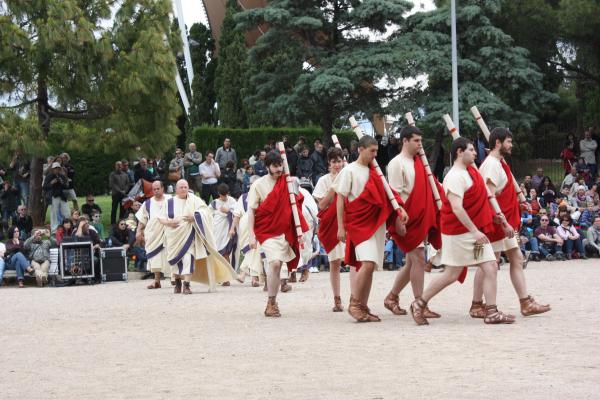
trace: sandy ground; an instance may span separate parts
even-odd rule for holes
[[[384,319],[381,323],[357,324],[345,313],[332,313],[328,273],[313,274],[306,284],[295,284],[293,292],[279,296],[282,319],[266,319],[262,314],[266,298],[261,289],[237,284],[209,295],[201,285],[194,285],[194,296],[174,295],[170,286],[157,291],[145,290],[146,281],[63,288],[0,288],[1,353],[0,360],[0,399],[176,399],[181,398],[212,399],[597,399],[600,379],[599,311],[600,261],[596,260],[531,264],[526,272],[531,293],[540,300],[551,304],[554,310],[544,315],[525,318],[519,316],[515,325],[488,326],[467,316],[473,275],[471,271],[465,285],[453,284],[429,305],[444,316],[425,327],[416,326],[410,316],[396,317],[385,311],[381,304],[394,276],[391,272],[376,272],[370,307]],[[505,268],[499,275],[499,306],[504,310],[518,315],[518,303]],[[343,275],[343,299],[348,299],[348,274]],[[411,290],[401,294],[401,304],[407,307]]]

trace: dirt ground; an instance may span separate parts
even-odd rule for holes
[[[417,327],[410,316],[397,317],[385,311],[381,304],[394,276],[392,272],[376,272],[370,307],[382,317],[382,323],[356,324],[347,313],[331,313],[332,297],[327,273],[313,274],[305,284],[295,284],[293,292],[279,296],[282,319],[266,319],[262,314],[267,296],[260,289],[235,284],[211,294],[198,284],[191,286],[195,292],[192,296],[174,295],[168,282],[158,291],[145,290],[146,281],[47,289],[0,287],[0,312],[2,353],[0,357],[0,398],[7,399],[402,399],[597,399],[600,379],[599,308],[600,260],[596,260],[530,264],[526,273],[531,294],[554,309],[545,315],[517,319],[515,325],[489,326],[468,317],[473,271],[464,285],[454,284],[430,303],[430,307],[444,316],[427,326]],[[506,268],[499,273],[499,306],[503,310],[518,315],[518,303]],[[348,302],[348,274],[343,274],[343,300]],[[401,294],[401,305],[407,308],[411,290]]]

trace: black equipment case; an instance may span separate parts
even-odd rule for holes
[[[111,248],[104,248],[100,250],[100,278],[102,283],[113,281],[128,281],[128,261],[126,251],[123,247],[113,247]]]

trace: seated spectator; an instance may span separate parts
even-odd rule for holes
[[[575,183],[576,183],[578,179],[578,175],[576,167],[573,166],[570,170],[570,173],[567,174],[562,182],[561,187],[561,189],[566,186],[572,187],[571,186]]]
[[[597,183],[593,183],[590,187],[590,188],[586,193],[586,195],[590,197],[592,200],[594,205],[594,209],[597,211],[600,210],[600,196],[598,192],[599,184]]]
[[[569,260],[573,257],[573,252],[575,249],[579,253],[579,257],[586,259],[585,253],[583,247],[582,241],[580,235],[572,224],[572,220],[570,216],[564,216],[561,220],[561,224],[556,230],[557,234],[563,241],[563,251],[565,254],[567,259]]]
[[[133,244],[135,240],[135,236],[132,230],[128,229],[127,224],[125,219],[120,219],[113,229],[113,230],[110,236],[110,240],[113,247],[123,247],[127,252]]]
[[[587,239],[585,247],[588,256],[593,257],[600,257],[600,215],[596,215],[593,220],[592,226],[588,229],[587,234]]]
[[[570,205],[572,208],[572,212],[571,216],[574,221],[578,221],[581,215],[588,207],[588,203],[593,203],[592,199],[586,195],[586,188],[581,186],[577,189],[577,193],[572,197],[570,201]]]
[[[50,238],[50,232],[44,229],[36,229],[33,233],[31,237],[26,240],[23,247],[29,252],[29,257],[31,261],[31,265],[35,272],[36,282],[38,287],[42,287],[48,283],[48,272],[50,265],[50,248],[52,244]]]
[[[15,269],[19,288],[23,288],[24,286],[23,282],[25,273],[33,274],[34,270],[31,266],[30,261],[26,258],[25,253],[24,242],[19,239],[20,231],[15,225],[9,228],[9,239],[5,244],[6,249],[5,252],[5,258],[6,264],[5,269]]]
[[[140,272],[146,272],[145,266],[147,261],[147,256],[145,251],[143,247],[137,246],[132,246],[130,253],[135,256],[135,268]],[[137,229],[138,221],[135,215],[140,208],[141,208],[141,204],[139,202],[135,202],[130,209],[131,211],[126,220],[126,225],[129,231],[133,234],[135,240],[135,233]]]
[[[89,220],[84,216],[80,217],[80,218],[76,228],[71,238],[78,242],[84,242],[88,241],[92,243],[94,251],[99,251],[101,246],[101,242],[97,232],[90,228]],[[63,239],[64,242],[64,236]]]
[[[533,235],[534,229],[522,226],[519,232],[520,242],[520,248],[524,257],[527,251],[531,251],[529,257],[525,257],[526,261],[532,260],[533,261],[540,261],[540,254],[538,242],[537,238]]]
[[[4,243],[0,242],[0,286],[2,286],[3,282],[3,276],[5,268],[5,261],[4,259],[6,251],[6,247]]]
[[[548,176],[545,176],[542,181],[537,191],[540,196],[540,204],[542,207],[546,207],[546,205],[555,201],[556,197],[556,190],[551,180]]]
[[[27,213],[27,208],[23,205],[19,205],[17,208],[17,213],[16,217],[14,221],[14,225],[18,227],[20,231],[20,239],[24,240],[31,235],[33,227],[33,222],[31,217]]]
[[[4,237],[4,231],[8,230],[9,225],[15,225],[16,215],[17,208],[20,202],[20,193],[18,187],[14,186],[7,180],[5,180],[0,188],[0,200],[1,220],[2,228],[0,232]],[[10,234],[6,237],[10,238]]]
[[[556,227],[560,226],[562,221],[564,217],[569,216],[570,216],[571,212],[568,205],[567,204],[563,202],[558,207],[558,209],[554,216],[553,220],[551,221],[551,225]],[[552,225],[553,221],[554,225]]]
[[[236,179],[238,180],[240,187],[243,187],[243,181],[244,175],[246,171],[246,168],[250,165],[247,159],[242,159],[241,162],[241,167],[237,169],[236,174]]]
[[[594,205],[591,201],[587,203],[587,208],[582,212],[580,217],[578,221],[578,225],[581,226],[582,229],[586,229],[592,226],[594,218],[596,215],[600,215],[597,213],[599,212],[594,210]]]
[[[531,212],[533,216],[537,215],[540,210],[541,206],[539,202],[539,200],[537,196],[537,190],[532,188],[529,192],[529,197],[527,197],[527,201],[528,201],[531,207]]]
[[[249,159],[248,161],[250,166],[254,166],[258,160],[260,155],[261,150],[256,150]]]
[[[583,178],[586,184],[590,184],[591,178],[590,168],[589,167],[585,162],[584,158],[580,157],[578,160],[577,164],[575,166],[579,177]]]
[[[93,195],[89,193],[86,197],[86,201],[85,203],[81,208],[81,212],[89,218],[91,218],[95,210],[96,211],[100,214],[102,213],[101,207],[95,203],[95,199]]]
[[[522,210],[521,213],[521,220],[522,226],[524,226],[529,228],[533,228],[534,226],[534,220],[533,215],[528,212],[528,210]]]
[[[541,217],[545,216],[549,216],[547,210],[543,208],[541,209],[540,209],[538,214],[534,216],[533,221],[533,227],[532,227],[534,231],[540,226],[540,221]]]
[[[532,188],[539,189],[540,186],[544,178],[545,177],[543,168],[539,167],[536,169],[536,173],[532,178]]]
[[[105,234],[104,227],[101,221],[101,214],[97,211],[93,211],[91,217],[91,224],[90,222],[91,228],[92,228],[97,232],[101,240],[105,238],[106,236]]]
[[[532,179],[531,175],[526,175],[524,178],[523,185],[524,185],[526,190],[522,193],[529,193],[530,191],[533,187],[532,183]]]
[[[251,178],[257,175],[254,175],[254,170],[252,166],[248,165],[246,168],[245,172],[243,177],[242,188],[243,193],[247,193],[251,184]]]
[[[74,227],[72,222],[70,218],[65,218],[55,232],[55,240],[58,246],[60,246],[63,241],[63,240],[66,236],[68,238],[72,236],[74,231]]]
[[[79,211],[80,210],[73,210],[70,215],[70,218],[74,225],[77,226],[80,219],[81,219],[81,215]],[[89,222],[89,216],[85,216],[88,220]],[[65,215],[64,217],[66,217]]]
[[[235,169],[235,165],[233,161],[228,161],[225,166],[225,168],[221,171],[221,175],[219,178],[219,183],[225,183],[229,188],[231,196],[237,199],[240,195],[241,191],[241,187],[238,183]]]
[[[562,250],[563,240],[558,235],[555,228],[549,226],[549,216],[542,216],[540,219],[540,227],[538,227],[534,233],[534,237],[538,239],[539,250],[542,256],[548,261],[554,261],[555,259],[564,260],[564,256]]]

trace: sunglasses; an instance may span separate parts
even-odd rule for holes
[[[546,218],[542,218],[541,221],[548,221],[550,220]]]

